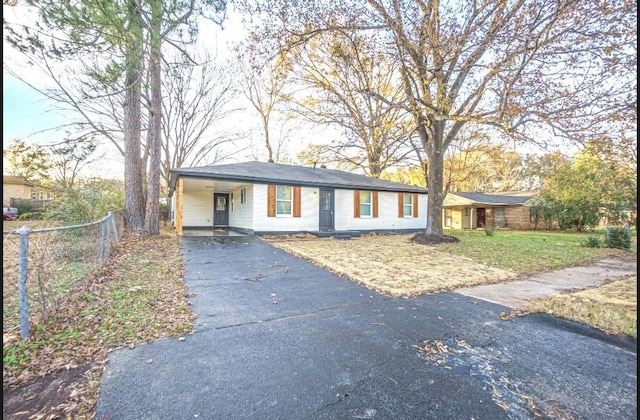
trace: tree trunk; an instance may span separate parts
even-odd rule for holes
[[[427,153],[429,164],[427,179],[428,193],[427,218],[426,234],[442,236],[444,235],[442,215],[442,205],[445,197],[444,188],[444,179],[443,172],[444,152],[439,149]]]
[[[431,235],[444,236],[442,217],[442,205],[445,197],[444,182],[444,122],[437,122],[431,117],[423,115],[419,113],[414,113],[414,119],[416,123],[418,135],[427,157],[428,167],[426,178],[428,190],[427,218],[425,234]]]
[[[152,12],[151,44],[149,70],[150,75],[151,93],[149,140],[148,148],[149,154],[149,165],[144,234],[159,235],[159,201],[160,181],[162,168],[161,159],[161,140],[162,106],[161,79],[161,44],[159,37],[161,27],[160,13],[162,5],[154,4]]]
[[[125,214],[125,220],[128,227],[132,229],[141,229],[143,225],[144,205],[144,198],[142,186],[142,172],[140,156],[140,147],[141,125],[140,115],[141,109],[141,77],[142,61],[141,54],[143,50],[142,41],[142,25],[139,11],[134,0],[130,0],[128,4],[128,12],[130,19],[129,43],[127,41],[125,63],[126,67],[125,84],[124,121],[123,119],[125,148],[124,159]]]
[[[262,118],[263,126],[265,142],[265,145],[267,149],[268,155],[268,161],[271,162],[273,161],[273,151],[272,147],[270,143],[269,128],[269,116],[263,113],[263,111],[259,111],[263,114],[261,116]]]

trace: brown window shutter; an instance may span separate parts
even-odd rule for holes
[[[373,210],[373,218],[377,218],[378,216],[378,191],[374,191],[372,195],[372,199],[373,203],[372,202]]]
[[[360,218],[360,191],[358,190],[354,190],[354,218]]]
[[[413,216],[414,218],[418,218],[418,195],[417,193],[413,193]]]
[[[301,187],[297,186],[293,188],[293,217],[301,217]]]
[[[268,194],[267,201],[268,213],[268,217],[275,217],[276,215],[276,186],[274,185],[268,185]]]
[[[404,217],[403,208],[404,204],[403,199],[403,193],[398,193],[398,216],[399,218],[403,218]]]

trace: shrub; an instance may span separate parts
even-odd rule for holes
[[[631,249],[631,236],[630,231],[628,226],[625,227],[608,227],[607,230],[605,242],[607,248],[626,249]]]
[[[589,236],[585,241],[581,243],[582,246],[592,248],[601,248],[602,246],[602,242],[598,237],[594,236]]]
[[[51,203],[47,208],[44,218],[50,220],[54,220],[69,225],[87,223],[97,220],[107,215],[109,211],[116,211],[124,208],[124,190],[117,184],[113,181],[107,180],[90,179],[78,181],[77,186],[60,191],[58,199]]]
[[[494,232],[495,232],[495,228],[493,226],[489,226],[485,225],[484,227],[484,231],[487,236],[493,236]]]

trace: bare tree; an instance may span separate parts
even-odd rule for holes
[[[50,146],[52,163],[51,168],[51,176],[57,187],[64,189],[74,189],[81,170],[89,164],[100,158],[100,156],[95,156],[98,142],[93,138],[80,138],[78,139],[66,139],[59,143]]]
[[[163,176],[165,183],[169,185],[170,169],[178,167],[196,165],[210,165],[227,157],[223,149],[225,145],[233,143],[235,137],[227,131],[219,129],[212,133],[214,128],[239,109],[234,99],[240,91],[230,70],[226,65],[218,63],[211,55],[205,54],[201,57],[195,53],[188,56],[181,54],[164,67],[163,88],[167,94],[163,102],[164,117],[163,124]]]
[[[262,129],[262,133],[269,161],[274,161],[274,147],[271,136],[271,125],[273,118],[277,113],[276,107],[283,101],[283,89],[287,82],[288,74],[290,70],[290,61],[285,53],[274,56],[261,56],[252,44],[241,44],[234,48],[236,55],[236,64],[240,78],[240,83],[245,96],[259,115]],[[253,38],[256,34],[251,34],[249,39]]]
[[[325,162],[329,160],[348,167],[361,169],[368,175],[379,178],[385,169],[406,162],[407,156],[414,153],[408,142],[410,131],[410,115],[403,109],[394,104],[402,99],[403,91],[397,76],[396,62],[373,49],[376,39],[347,32],[336,32],[324,34],[299,48],[295,57],[295,73],[297,77],[292,78],[292,83],[299,87],[298,94],[289,95],[290,104],[296,113],[319,125],[340,127],[345,136],[328,144],[318,146],[318,159]],[[385,97],[369,94],[378,91]]]
[[[503,192],[507,191],[528,190],[525,179],[526,175],[523,158],[516,150],[508,150],[502,145],[491,144],[490,139],[485,136],[474,135],[469,137],[467,142],[457,141],[449,147],[458,151],[446,156],[444,161],[446,186],[445,191]]]
[[[444,173],[445,183],[444,190],[445,194],[451,191],[483,191],[482,187],[478,188],[477,180],[482,180],[483,184],[487,175],[485,165],[487,164],[484,151],[490,146],[491,142],[490,138],[486,135],[476,132],[466,132],[464,129],[459,135],[456,141],[451,144],[448,149],[444,161]]]

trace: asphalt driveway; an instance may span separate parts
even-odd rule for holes
[[[510,308],[460,293],[442,293],[411,299],[385,297],[288,254],[255,237],[230,236],[226,237],[181,237],[185,263],[185,280],[196,319],[195,334],[181,338],[165,339],[131,349],[112,351],[101,382],[96,419],[546,419],[637,419],[637,349],[635,341],[618,339],[580,325],[541,314],[502,320],[499,315]]]

